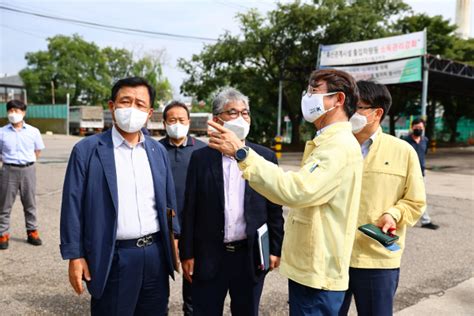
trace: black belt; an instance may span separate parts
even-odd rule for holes
[[[148,235],[135,239],[121,240],[117,240],[116,243],[116,247],[121,248],[140,248],[152,245],[157,242],[161,240],[161,236],[160,232],[159,232],[152,234]]]
[[[3,163],[3,165],[16,167],[23,168],[28,167],[34,164],[34,162],[28,162],[30,163],[22,164],[17,164]]]
[[[247,239],[242,240],[226,243],[224,243],[224,249],[228,252],[235,252],[239,250],[245,249],[248,245],[248,243]]]

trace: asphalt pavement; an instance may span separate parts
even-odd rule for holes
[[[395,315],[474,315],[474,277],[473,273],[474,253],[473,241],[474,209],[474,147],[465,149],[455,148],[439,150],[428,156],[427,188],[429,212],[434,223],[441,225],[440,230],[432,231],[415,226],[407,232],[407,247],[402,260],[400,283],[395,301]],[[88,294],[76,296],[68,283],[67,262],[61,259],[59,251],[59,223],[60,201],[65,170],[70,151],[79,138],[55,135],[43,137],[47,148],[37,164],[37,198],[41,236],[44,242],[44,246],[36,247],[27,244],[21,204],[17,198],[12,214],[10,249],[0,252],[0,315],[85,315],[89,313],[89,298]],[[274,270],[267,277],[261,302],[261,315],[288,315],[287,279]],[[171,281],[170,315],[180,315],[181,295],[181,277],[177,276],[176,281]],[[284,154],[280,165],[287,170],[298,169],[301,153]],[[229,315],[228,299],[224,314]],[[353,308],[351,314],[356,315]]]

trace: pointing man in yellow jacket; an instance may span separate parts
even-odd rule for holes
[[[303,96],[301,105],[304,119],[314,124],[318,131],[316,137],[311,141],[307,142],[300,170],[295,172],[285,172],[276,165],[266,160],[247,147],[229,131],[214,123],[208,122],[217,132],[210,133],[210,146],[237,160],[245,178],[253,189],[275,203],[289,206],[291,210],[286,221],[280,269],[281,273],[289,278],[289,293],[290,315],[337,315],[344,298],[344,292],[348,286],[348,268],[356,227],[359,205],[362,171],[362,158],[359,146],[351,131],[351,126],[348,120],[355,108],[358,98],[357,86],[353,78],[345,72],[330,69],[314,71],[310,76],[308,89]]]
[[[424,211],[426,200],[423,178],[417,155],[411,146],[405,141],[381,132],[380,123],[388,112],[391,105],[391,96],[387,88],[383,85],[365,81],[358,81],[360,97],[357,111],[351,119],[354,133],[361,147],[362,154],[364,158],[364,169],[358,221],[357,226],[371,223],[381,228],[383,232],[391,231],[400,237],[396,244],[388,248],[357,231],[351,258],[349,287],[340,315],[347,315],[352,295],[354,296],[358,314],[366,316],[378,316],[393,315],[393,301],[398,284],[400,263],[405,244],[405,237],[407,226],[413,226]]]

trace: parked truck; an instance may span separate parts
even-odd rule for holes
[[[203,136],[207,134],[208,126],[207,122],[212,119],[212,114],[210,113],[190,113],[191,124],[190,125],[190,133],[195,135],[198,136]]]
[[[82,136],[101,132],[104,128],[104,115],[102,106],[71,106],[69,109],[69,129],[70,133],[74,135],[78,135]]]

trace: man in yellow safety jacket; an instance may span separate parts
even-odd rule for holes
[[[391,97],[387,88],[383,85],[365,81],[358,81],[360,97],[356,112],[350,119],[356,137],[361,147],[361,151],[364,158],[364,169],[358,222],[358,226],[370,223],[380,227],[384,233],[393,233],[399,236],[399,240],[393,245],[385,247],[380,243],[358,231],[356,235],[350,266],[349,277],[350,275],[349,287],[340,315],[347,315],[353,294],[359,315],[374,316],[393,315],[393,301],[398,284],[400,263],[405,244],[405,236],[408,226],[412,226],[417,222],[424,210],[426,202],[425,188],[418,157],[414,149],[405,141],[384,133],[380,127],[380,123],[388,112],[391,104]]]

